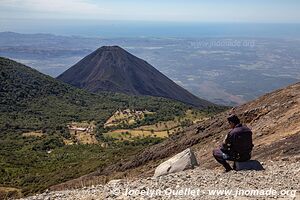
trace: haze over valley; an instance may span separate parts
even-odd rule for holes
[[[87,55],[102,46],[107,45],[116,45],[120,46],[131,53],[145,60],[174,81],[181,86],[198,96],[218,104],[229,105],[238,105],[254,99],[266,93],[296,82],[300,80],[300,59],[298,55],[300,54],[300,40],[295,38],[286,39],[276,38],[246,37],[217,37],[185,38],[162,37],[111,38],[72,36],[60,36],[48,34],[20,34],[9,32],[2,32],[0,35],[0,56],[11,58],[33,67],[46,74],[56,77]]]

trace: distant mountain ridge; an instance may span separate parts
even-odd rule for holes
[[[103,46],[87,56],[56,78],[62,81],[70,84],[76,87],[85,89],[92,92],[106,91],[122,93],[133,95],[145,95],[163,97],[176,100],[198,107],[203,107],[214,106],[214,104],[199,98],[189,92],[178,85],[166,76],[164,75],[144,60],[138,58],[118,46]]]

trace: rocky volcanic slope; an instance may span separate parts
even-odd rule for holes
[[[50,187],[53,190],[59,190],[68,188],[81,187],[82,182],[90,185],[94,183],[103,183],[112,179],[142,177],[149,177],[153,175],[156,167],[166,159],[190,147],[194,150],[198,161],[203,168],[212,169],[219,166],[212,156],[212,150],[221,143],[228,132],[227,117],[231,111],[227,111],[198,124],[187,128],[184,132],[177,135],[173,135],[168,139],[161,143],[145,149],[135,156],[127,159],[108,167],[103,170],[95,172],[74,180],[58,185]],[[253,130],[254,146],[253,158],[262,161],[271,160],[275,161],[283,159],[289,159],[290,157],[300,155],[300,82],[285,88],[281,89],[265,95],[256,100],[236,108],[234,112],[240,116],[241,120]]]
[[[75,200],[120,199],[124,200],[129,199],[232,199],[236,196],[240,199],[300,199],[300,157],[286,161],[279,161],[275,162],[269,161],[263,163],[265,167],[265,171],[242,171],[238,172],[234,171],[227,173],[217,170],[206,169],[201,167],[157,178],[147,178],[131,180],[125,179],[112,181],[105,185],[99,185],[73,190],[69,190],[50,192],[46,192],[42,194],[26,198],[26,200],[48,200],[52,199],[63,200]],[[249,194],[249,191],[262,192],[266,192],[266,194],[254,195]],[[269,191],[276,191],[276,193],[268,194]],[[175,191],[183,191],[182,195]],[[196,193],[190,193],[193,189]],[[213,192],[219,190],[219,194]],[[148,191],[148,193],[142,193],[142,191]],[[156,193],[150,193],[150,191],[156,191]],[[226,191],[228,194],[221,193]],[[172,194],[170,191],[174,191]]]
[[[217,196],[209,195],[209,189],[233,189],[233,194],[237,188],[247,190],[267,190],[271,188],[278,192],[281,190],[294,190],[298,191],[297,197],[293,196],[293,192],[284,199],[299,199],[300,182],[300,83],[288,87],[263,96],[254,101],[236,108],[234,112],[239,115],[244,123],[251,127],[254,133],[254,140],[255,148],[252,156],[262,162],[266,170],[264,171],[248,171],[223,173],[222,170],[212,158],[211,153],[214,147],[221,141],[228,131],[226,117],[230,112],[225,112],[208,120],[188,128],[184,133],[173,136],[164,142],[146,149],[134,157],[111,166],[107,167],[104,171],[100,171],[90,174],[78,179],[50,188],[53,190],[63,190],[58,192],[56,191],[30,197],[27,199],[150,199],[233,199],[232,195],[223,196],[225,195]],[[196,154],[200,167],[175,174],[171,174],[160,178],[150,178],[153,174],[155,167],[169,157],[189,147],[193,148]],[[199,189],[204,192],[195,197],[191,196],[173,196],[170,198],[163,195],[159,195],[154,197],[140,196],[127,196],[123,194],[128,189],[140,191],[150,189],[183,189],[188,187]],[[109,179],[123,179],[120,181],[111,181],[106,184],[95,184],[91,187],[82,187],[86,184],[92,185],[93,181],[102,177]],[[262,196],[261,199],[280,198],[283,196],[273,194],[273,196]],[[239,199],[249,199],[249,196],[240,195]],[[72,188],[77,187],[81,189],[67,190],[68,187]],[[255,195],[252,199],[259,199]]]
[[[300,157],[300,83],[298,83],[263,96],[254,101],[235,108],[234,112],[239,115],[243,122],[253,129],[255,149],[252,157],[264,163],[265,171],[251,171],[222,173],[222,170],[213,159],[211,154],[213,149],[221,142],[228,131],[228,127],[226,119],[230,111],[222,113],[196,125],[190,127],[180,134],[173,136],[161,143],[147,148],[137,155],[112,166],[108,166],[105,170],[98,171],[67,183],[51,187],[52,190],[64,190],[61,192],[53,192],[36,196],[28,199],[45,199],[49,198],[56,199],[132,199],[121,194],[115,195],[111,193],[111,189],[122,190],[127,188],[132,189],[146,189],[149,187],[154,189],[179,188],[191,186],[199,188],[204,192],[208,192],[208,189],[234,189],[238,186],[242,189],[267,189],[272,188],[278,191],[282,189],[289,190],[299,190],[300,182]],[[195,169],[169,175],[159,178],[150,178],[153,174],[155,168],[167,158],[180,152],[188,147],[192,147],[196,154],[200,167]],[[206,193],[198,199],[232,199],[232,196],[210,196]],[[109,182],[109,184],[97,184],[96,180],[101,178],[110,179],[123,179],[123,181],[114,181],[116,184]],[[93,187],[83,188],[81,187],[86,184],[92,185],[94,180],[97,186]],[[67,190],[67,188],[76,188],[81,188],[77,190]],[[300,199],[298,195],[298,198],[290,197],[286,199]],[[241,197],[238,199],[250,199],[247,197]],[[167,199],[165,196],[155,198]],[[184,196],[181,199],[193,198]],[[144,199],[139,196],[135,199]],[[178,199],[178,196],[170,199]],[[270,199],[265,197],[261,199]],[[280,197],[275,195],[274,198]]]
[[[143,95],[163,97],[173,99],[199,107],[215,106],[206,100],[200,99],[178,85],[145,61],[134,56],[118,46],[103,46],[84,58],[76,64],[56,78],[76,87],[83,88],[89,91],[94,92],[105,91],[123,93],[133,95]]]
[[[274,160],[300,154],[300,83],[298,83],[263,96],[254,101],[238,107],[233,110],[241,119],[241,121],[253,130],[254,147],[253,158],[261,160],[265,160],[269,159]],[[129,161],[117,164],[109,167],[105,171],[98,172],[98,175],[106,175],[115,171],[126,174],[128,176],[139,174],[146,176],[152,175],[155,168],[162,160],[184,150],[189,147],[192,147],[196,153],[198,161],[205,167],[210,168],[218,166],[212,156],[212,150],[220,144],[229,131],[228,128],[227,117],[233,111],[227,111],[198,124],[187,128],[182,134],[174,135],[162,143],[149,147]]]

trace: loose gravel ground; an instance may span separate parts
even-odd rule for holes
[[[201,167],[191,170],[186,171],[157,178],[148,178],[132,180],[114,180],[105,185],[100,185],[73,190],[47,192],[23,199],[26,200],[87,200],[134,199],[223,199],[300,199],[300,161],[295,162],[277,161],[276,162],[268,161],[264,163],[265,171],[233,171],[225,173],[221,170],[202,169]]]

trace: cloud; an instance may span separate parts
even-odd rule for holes
[[[118,20],[135,20],[158,21],[170,21],[213,22],[300,22],[299,8],[300,4],[298,0],[288,0],[284,1],[278,0],[254,0],[250,1],[230,0],[226,1],[222,0],[188,0],[184,1],[180,0],[0,0],[0,21],[3,19],[21,19],[25,18],[32,19],[75,19]]]
[[[39,17],[64,18],[76,17],[81,18],[96,18],[102,15],[108,15],[111,11],[110,9],[102,7],[99,5],[89,1],[83,0],[0,0],[0,11],[6,13],[4,17],[8,17],[10,15],[14,15],[20,17],[29,17],[38,14]],[[10,14],[11,10],[14,12]]]

